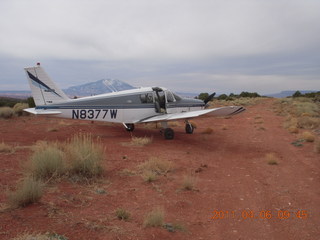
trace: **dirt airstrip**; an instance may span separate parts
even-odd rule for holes
[[[25,233],[39,233],[54,232],[71,239],[211,239],[320,239],[320,155],[313,151],[313,143],[303,143],[303,147],[296,147],[290,143],[298,139],[298,135],[290,133],[282,127],[284,119],[272,111],[272,100],[265,100],[253,106],[248,106],[246,112],[228,119],[220,118],[194,119],[197,128],[192,135],[185,134],[183,121],[175,127],[175,140],[164,140],[157,129],[147,128],[143,125],[137,125],[133,135],[139,137],[152,137],[153,141],[145,146],[130,146],[131,136],[121,125],[28,116],[0,121],[0,141],[16,147],[15,153],[0,153],[0,239],[10,239]],[[8,209],[7,200],[8,191],[14,190],[25,171],[24,167],[32,153],[30,147],[38,140],[63,142],[78,132],[90,133],[95,137],[99,137],[106,150],[103,177],[95,182],[75,183],[67,179],[62,179],[46,185],[44,194],[40,202],[19,209]],[[146,182],[137,172],[137,166],[153,157],[172,161],[174,166],[172,171],[151,183]],[[161,227],[144,227],[143,222],[146,214],[156,207],[161,207],[165,213],[165,223],[178,224],[182,229],[171,232]],[[193,176],[196,180],[195,189],[190,191],[181,189],[184,176]],[[128,221],[118,220],[114,212],[117,208],[124,208],[132,215]],[[270,165],[265,157],[269,154],[276,156],[277,165]]]

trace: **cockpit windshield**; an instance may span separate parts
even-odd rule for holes
[[[166,93],[167,101],[168,103],[173,102],[175,101],[174,94],[173,96],[172,92],[167,90]]]

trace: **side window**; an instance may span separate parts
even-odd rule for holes
[[[153,94],[151,93],[145,93],[147,94],[142,94],[140,95],[140,99],[142,103],[153,103]]]

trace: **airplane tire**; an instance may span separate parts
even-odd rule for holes
[[[166,140],[172,140],[174,137],[174,133],[173,129],[169,128],[166,128],[164,131],[164,136]]]
[[[194,130],[194,128],[192,124],[188,123],[187,123],[185,127],[185,130],[187,134],[192,134]]]
[[[128,132],[132,132],[133,131],[135,127],[134,128],[134,124],[126,124],[126,129]]]

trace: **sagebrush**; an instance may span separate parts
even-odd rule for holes
[[[10,193],[8,199],[9,197],[9,202],[12,207],[24,207],[30,204],[37,202],[41,199],[43,192],[43,183],[32,178],[25,178],[19,185],[16,190]]]
[[[64,174],[65,168],[63,157],[63,152],[59,149],[56,143],[47,144],[49,143],[44,143],[38,145],[34,147],[35,151],[31,157],[31,173],[35,179],[46,179],[54,177],[58,177]]]
[[[10,118],[14,116],[14,112],[12,108],[8,107],[0,107],[0,118],[2,118],[6,119]]]
[[[78,175],[85,177],[96,177],[101,175],[103,170],[102,166],[102,162],[104,158],[104,149],[97,139],[95,143],[91,134],[77,134],[68,141],[65,147],[65,152],[67,160],[70,165],[70,173]]]
[[[165,214],[163,209],[159,207],[157,208],[156,208],[151,211],[145,216],[144,221],[143,223],[144,227],[159,227],[163,226],[164,222],[164,216]]]

